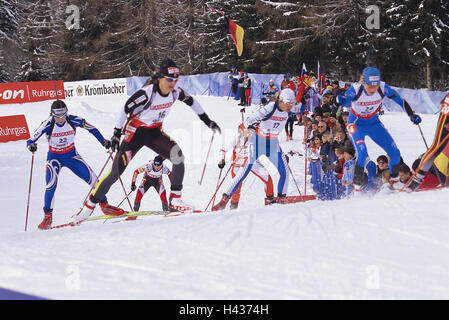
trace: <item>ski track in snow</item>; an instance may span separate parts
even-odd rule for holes
[[[328,202],[320,201],[263,207],[264,190],[261,182],[250,174],[244,183],[239,210],[171,217],[155,216],[140,217],[135,221],[111,222],[117,220],[88,222],[78,227],[41,231],[35,230],[42,217],[43,196],[45,189],[45,160],[48,147],[44,137],[40,138],[35,158],[28,230],[24,230],[31,157],[23,141],[1,144],[0,162],[2,218],[0,229],[0,287],[54,299],[449,299],[449,293],[449,190],[428,191],[413,194],[379,195]],[[217,185],[219,152],[222,139],[231,139],[241,119],[237,102],[218,97],[198,96],[199,100],[212,119],[217,121],[223,130],[222,137],[215,139],[202,185],[198,184],[211,136],[210,130],[203,125],[189,108],[177,101],[164,125],[164,130],[179,143],[186,157],[186,169],[183,198],[200,209],[205,208]],[[106,138],[111,137],[117,112],[124,102],[117,98],[68,101],[69,113],[84,117],[99,129]],[[62,169],[55,197],[54,224],[65,223],[80,206],[90,188],[67,169]],[[386,113],[381,119],[395,139],[405,161],[410,165],[425,149],[417,127],[413,126],[404,113]],[[108,157],[104,149],[88,131],[78,129],[76,141],[77,150],[97,174]],[[1,115],[25,114],[31,132],[48,116],[50,101],[34,104],[1,106]],[[122,175],[124,185],[129,188],[134,169],[155,156],[153,152],[143,148]],[[290,156],[290,165],[300,188],[304,192],[304,165],[302,156]],[[302,150],[303,127],[295,126],[294,141],[286,142],[283,133],[280,139],[284,151]],[[437,115],[423,115],[422,127],[429,145],[433,138]],[[151,188],[142,200],[142,210],[160,210],[160,200]],[[115,205],[125,197],[119,182],[108,193],[108,200]],[[368,150],[374,160],[383,151],[367,138]],[[298,194],[294,182],[290,179],[289,194]],[[229,181],[228,177],[217,195],[216,204]],[[130,208],[125,200],[121,207]],[[168,190],[170,183],[164,178]],[[94,214],[101,214],[98,207]],[[279,175],[273,173],[276,182]],[[133,202],[135,193],[129,199]]]

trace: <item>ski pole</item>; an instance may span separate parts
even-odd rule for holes
[[[78,212],[71,216],[72,218],[77,215],[81,212],[89,196],[96,185],[98,181],[98,180],[110,159],[112,158],[111,156],[112,152],[110,151],[108,151],[109,155],[106,161],[96,178],[94,182],[95,183],[92,183],[91,187],[84,200]]]
[[[228,174],[233,166],[234,165],[230,165],[228,170],[220,183],[217,187],[216,190],[204,211],[208,211],[206,210],[210,207],[209,206],[216,195],[219,189],[223,183]]]
[[[130,207],[131,212],[133,209],[131,205],[130,201],[122,180],[120,176],[119,179],[120,182],[125,195],[125,197],[127,200]],[[109,158],[113,160],[112,155],[112,153],[110,153],[109,156]]]
[[[426,147],[426,149],[429,149],[428,145],[425,138],[422,130],[420,124],[417,124],[418,127],[422,138]]]
[[[219,174],[219,176],[217,182],[217,187],[218,187],[221,177],[223,168],[221,168]],[[214,206],[215,198],[216,198],[215,195],[214,195],[212,203],[212,207]]]
[[[208,159],[212,144],[214,139],[215,133],[215,131],[212,136],[211,140],[207,154],[204,165],[201,177],[199,183],[200,186],[202,183],[202,182],[204,175]]]
[[[299,188],[295,178],[291,169],[288,163],[287,164],[287,165],[289,169],[291,175],[296,186],[298,192],[300,196],[302,195]]]
[[[128,193],[123,199],[117,206],[117,207],[121,207],[120,206],[127,198],[133,191],[131,189]]]
[[[109,155],[106,161],[96,178],[95,181],[92,185],[83,202],[83,206],[84,204],[88,198],[90,194],[96,185],[96,182],[97,184],[99,178],[104,170],[110,159],[112,159],[111,154],[113,153],[109,151],[108,152]]]
[[[29,212],[29,208],[30,198],[32,182],[32,177],[34,162],[34,153],[33,151],[32,156],[31,164],[30,175],[29,187],[28,194],[27,207],[26,214],[25,229],[25,233],[27,230],[27,224]]]

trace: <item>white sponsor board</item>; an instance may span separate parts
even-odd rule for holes
[[[64,87],[65,91],[66,99],[79,98],[92,98],[104,96],[118,96],[127,97],[127,91],[126,78],[114,78],[116,79],[93,80],[89,80],[73,82],[64,82]]]

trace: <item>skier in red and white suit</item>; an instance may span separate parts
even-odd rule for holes
[[[162,205],[162,209],[165,211],[169,210],[166,194],[166,190],[163,183],[162,176],[164,173],[171,179],[171,173],[170,169],[163,164],[163,160],[162,156],[158,155],[152,160],[136,169],[134,172],[132,180],[131,190],[136,190],[136,182],[137,178],[140,173],[145,172],[144,177],[138,189],[134,203],[133,211],[139,211],[143,195],[147,192],[149,188],[154,187],[158,193],[160,197]]]
[[[225,165],[225,157],[228,150],[232,149],[232,156],[231,160],[232,162],[231,175],[233,179],[236,176],[238,171],[245,166],[248,160],[248,133],[243,124],[240,124],[238,128],[238,134],[233,139],[229,145],[221,149],[222,157],[218,165],[221,170]],[[269,173],[258,159],[251,168],[251,172],[264,182],[265,186],[265,193],[268,200],[273,199],[273,182]],[[242,182],[236,191],[233,195],[232,194],[230,209],[237,209],[240,197],[240,193],[242,186]]]

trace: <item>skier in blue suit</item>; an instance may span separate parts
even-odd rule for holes
[[[35,132],[32,138],[27,141],[27,148],[34,153],[37,149],[37,141],[41,136],[45,134],[49,143],[49,150],[47,154],[46,171],[46,189],[44,199],[44,218],[37,228],[42,229],[51,229],[54,197],[60,171],[63,167],[67,167],[75,174],[87,183],[92,186],[96,183],[97,176],[89,166],[78,153],[75,147],[75,138],[76,128],[80,127],[89,131],[106,149],[110,149],[110,141],[105,139],[97,129],[82,118],[67,113],[67,105],[61,100],[57,100],[52,103],[50,117],[43,121]],[[102,198],[102,209],[106,215],[111,207],[108,203],[106,197]]]
[[[350,107],[350,114],[346,126],[352,142],[357,153],[357,160],[354,172],[354,184],[359,185],[363,185],[365,170],[366,166],[369,162],[365,141],[365,137],[368,136],[386,152],[390,158],[389,164],[390,176],[390,182],[394,183],[398,181],[398,173],[401,160],[400,152],[392,137],[381,122],[378,115],[382,100],[385,96],[391,99],[401,106],[406,112],[412,122],[417,125],[421,122],[421,118],[414,113],[407,101],[401,98],[398,93],[384,82],[380,80],[380,73],[378,69],[373,67],[368,67],[363,70],[363,76],[361,82],[355,83],[346,91],[345,96],[337,95],[337,102],[344,107]]]

